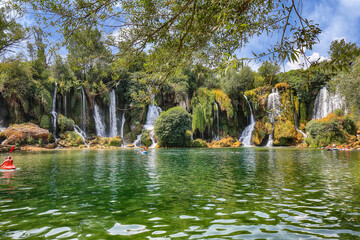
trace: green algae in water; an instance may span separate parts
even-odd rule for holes
[[[134,149],[92,151],[88,150],[18,153],[13,153],[14,163],[19,169],[13,171],[0,171],[0,239],[207,239],[360,239],[360,152],[340,152],[290,149],[286,148],[242,148],[235,149],[151,149],[147,155],[138,155]]]

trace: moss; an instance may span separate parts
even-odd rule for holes
[[[120,136],[116,136],[114,137],[103,137],[105,138],[98,137],[90,143],[92,144],[90,145],[94,145],[98,144],[102,146],[108,146],[121,147],[123,143],[123,141]]]
[[[269,122],[267,118],[263,118],[263,119],[256,122],[252,136],[252,143],[258,146],[262,145],[265,138],[271,133],[272,129],[273,128],[271,123]]]
[[[275,124],[274,131],[274,145],[281,146],[288,146],[296,144],[301,142],[301,137],[302,139],[301,133],[298,132],[292,122],[291,122],[287,120],[283,121],[280,121]]]

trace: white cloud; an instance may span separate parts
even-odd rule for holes
[[[307,69],[310,65],[310,63],[308,62],[320,61],[320,62],[328,59],[327,58],[322,56],[317,52],[313,52],[312,55],[304,57],[303,56],[299,57],[298,61],[294,62],[287,62],[285,67],[285,71],[287,71],[299,69]]]

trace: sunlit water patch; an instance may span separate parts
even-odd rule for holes
[[[313,150],[253,148],[241,149],[204,149],[200,150],[164,149],[151,149],[147,155],[138,155],[133,149],[90,151],[61,151],[34,153],[14,153],[13,156],[17,171],[0,171],[0,239],[360,239],[360,152],[338,152]]]

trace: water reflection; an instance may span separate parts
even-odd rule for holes
[[[359,227],[360,223],[359,205],[360,199],[360,153],[268,148],[245,148],[243,149],[205,149],[200,150],[168,149],[151,149],[147,155],[140,155],[131,149],[111,151],[62,151],[46,153],[17,154],[17,166],[21,169],[15,172],[0,172],[0,239],[38,238],[107,239],[114,237],[129,236],[133,239],[208,239],[317,239],[334,238],[355,239],[360,237]]]

